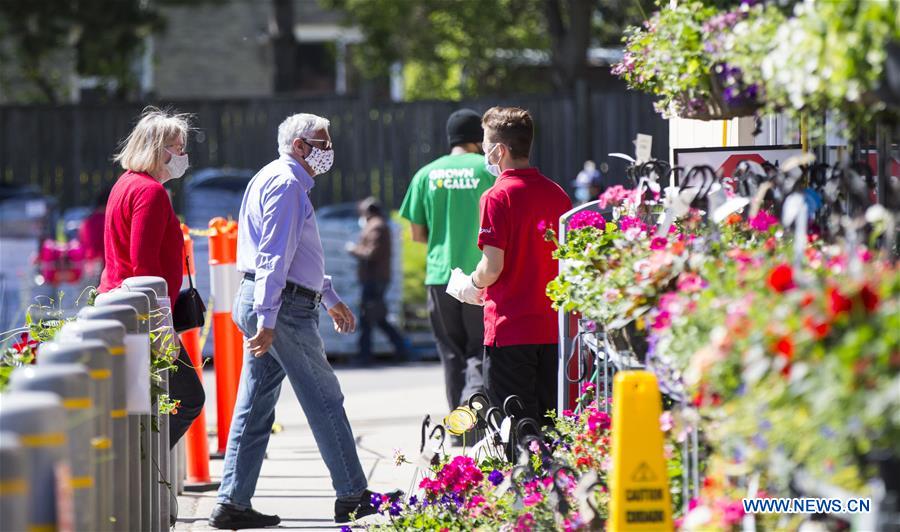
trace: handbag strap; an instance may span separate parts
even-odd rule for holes
[[[193,275],[191,274],[190,263],[190,256],[189,254],[185,254],[185,261],[186,271],[188,272],[189,286],[192,289],[194,289],[193,280]]]

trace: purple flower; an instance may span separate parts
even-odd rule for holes
[[[340,532],[352,532],[352,528],[348,526],[343,526],[340,528]]]
[[[409,499],[409,505],[412,506],[416,506],[418,503],[419,502],[417,497],[415,495],[411,495]]]
[[[394,501],[390,506],[388,512],[391,516],[399,516],[401,513],[402,509],[398,502]]]
[[[382,495],[378,493],[372,493],[370,500],[371,505],[377,509],[378,508],[379,508],[382,502]]]
[[[503,482],[504,478],[504,474],[498,470],[494,469],[488,476],[488,480],[495,486],[496,486]]]

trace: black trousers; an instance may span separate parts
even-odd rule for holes
[[[170,448],[174,447],[199,415],[205,403],[205,392],[187,353],[182,345],[180,353],[174,364],[178,369],[169,371],[169,397],[173,400],[179,400],[180,404],[176,413],[169,416],[169,426]]]
[[[397,356],[402,359],[408,359],[406,342],[401,333],[391,324],[387,320],[387,308],[384,299],[385,293],[388,287],[388,283],[375,281],[362,282],[361,310],[359,323],[360,327],[359,346],[359,361],[364,364],[371,362],[372,354],[372,334],[375,327],[379,328],[386,334],[393,345]]]
[[[452,410],[465,403],[472,394],[483,390],[483,378],[482,371],[484,326],[482,307],[462,303],[446,293],[446,285],[428,285],[428,307],[431,324],[444,370],[446,392],[449,409]]]
[[[558,382],[558,361],[557,344],[536,344],[534,345],[519,345],[502,347],[488,346],[484,347],[484,382],[486,394],[493,405],[501,407],[508,396],[517,395],[522,399],[525,407],[524,417],[529,417],[537,421],[539,425],[552,424],[553,418],[546,416],[548,410],[556,409]]]

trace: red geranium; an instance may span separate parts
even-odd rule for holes
[[[829,311],[832,317],[836,317],[844,313],[849,313],[852,309],[852,300],[843,295],[837,288],[831,287],[827,291],[829,303]]]
[[[786,376],[790,373],[791,365],[791,361],[794,355],[794,344],[792,339],[788,336],[783,336],[775,344],[774,349],[777,354],[784,359],[785,364],[781,371],[782,375]]]
[[[873,312],[877,309],[879,302],[879,298],[877,293],[867,284],[862,287],[860,292],[860,296],[862,300],[863,304],[865,308],[868,312]]]
[[[783,293],[795,287],[793,276],[793,271],[790,265],[783,263],[775,267],[769,272],[768,281],[769,286],[775,291],[779,293]]]
[[[831,326],[826,320],[817,320],[810,316],[809,316],[804,319],[804,324],[817,340],[820,340],[827,336],[830,331]]]

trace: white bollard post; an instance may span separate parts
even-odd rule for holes
[[[52,341],[40,343],[36,357],[38,367],[72,363],[84,365],[88,369],[90,394],[93,405],[92,419],[94,428],[91,443],[94,468],[96,530],[104,530],[104,524],[109,525],[112,506],[113,485],[111,421],[110,417],[112,388],[111,383],[111,356],[107,345],[99,340],[72,340],[65,342]]]
[[[74,530],[71,494],[68,484],[70,476],[66,434],[64,428],[65,416],[61,400],[58,395],[48,392],[19,391],[0,393],[0,426],[5,431],[15,433],[25,451],[25,463],[28,467],[28,501],[29,513],[27,530]]]
[[[28,499],[29,487],[27,475],[28,464],[26,450],[22,446],[18,436],[10,432],[0,432],[0,485],[4,489],[0,489],[0,532],[14,532],[27,530],[29,518],[29,503]]]
[[[61,428],[65,431],[70,462],[70,484],[74,505],[75,530],[96,530],[95,500],[94,467],[91,443],[94,431],[92,416],[93,406],[89,389],[90,381],[86,367],[81,364],[60,364],[54,365],[28,366],[17,368],[10,374],[9,391],[35,391],[55,393],[60,396],[65,414],[65,422]]]
[[[127,403],[127,391],[130,384],[127,375],[127,357],[125,345],[126,332],[129,328],[136,327],[137,319],[136,312],[132,307],[123,305],[111,305],[103,307],[85,307],[78,313],[79,320],[65,324],[57,336],[58,341],[95,339],[103,342],[108,346],[112,363],[112,405],[110,413],[113,438],[113,478],[112,513],[109,530],[135,530],[131,520],[144,503],[141,499],[131,497],[130,486],[140,480],[140,469],[130,464],[140,453],[140,447],[136,438],[136,428],[129,425]]]

